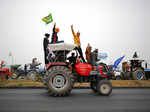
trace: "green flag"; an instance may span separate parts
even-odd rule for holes
[[[48,24],[52,22],[53,22],[52,14],[50,12],[50,14],[42,19],[46,24]]]

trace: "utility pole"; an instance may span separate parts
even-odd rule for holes
[[[9,54],[10,60],[10,64],[13,65],[14,63],[14,58],[11,52]]]

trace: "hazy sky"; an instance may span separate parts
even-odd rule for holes
[[[4,60],[10,63],[9,52],[11,52],[14,57],[15,63],[22,64],[31,62],[32,58],[37,57],[44,64],[43,51],[43,42],[44,34],[47,32],[51,34],[52,32],[53,23],[48,25],[46,25],[41,19],[46,16],[50,13],[52,13],[54,21],[55,21],[60,29],[59,35],[59,39],[64,41],[68,43],[73,43],[73,37],[71,32],[70,25],[73,24],[75,31],[81,31],[81,42],[84,53],[87,45],[89,42],[93,48],[98,48],[100,52],[104,52],[108,53],[109,58],[105,61],[108,63],[112,63],[117,58],[123,55],[126,55],[125,61],[126,60],[130,59],[135,51],[137,51],[141,58],[146,59],[150,64],[150,49],[149,51],[150,43],[150,1],[148,0],[0,0],[0,60]]]

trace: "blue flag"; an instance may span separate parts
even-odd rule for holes
[[[114,70],[115,71],[118,66],[125,56],[123,56],[119,58],[115,61],[113,66]]]

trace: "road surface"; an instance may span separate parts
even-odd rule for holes
[[[96,94],[95,94],[89,89],[73,89],[71,95],[67,97],[54,97],[48,96],[47,91],[46,89],[0,89],[0,112],[80,112],[130,112],[150,112],[150,89],[146,88],[139,88],[141,89],[135,88],[127,88],[125,89],[113,89],[112,94],[109,96],[100,96]]]

